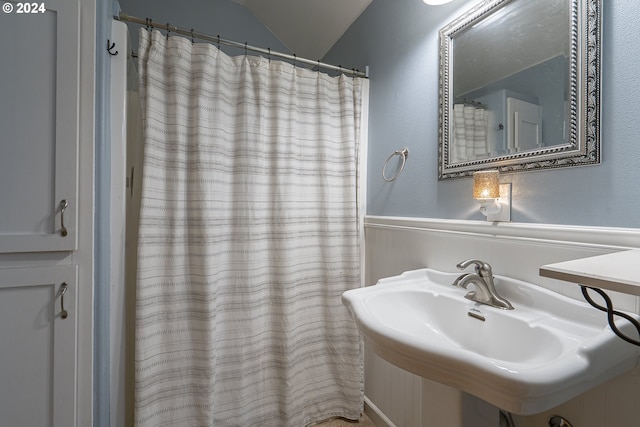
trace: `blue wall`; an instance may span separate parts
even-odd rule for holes
[[[371,4],[325,57],[324,62],[370,65],[371,88],[368,173],[368,214],[455,219],[484,220],[471,196],[471,178],[437,181],[438,71],[438,30],[456,16],[478,2],[474,0],[456,0],[444,6],[428,6],[419,0],[374,0]],[[503,175],[503,181],[513,183],[513,203],[512,220],[516,222],[625,227],[638,227],[640,223],[640,121],[640,62],[632,52],[640,52],[640,2],[624,0],[603,0],[602,93],[602,165]],[[385,183],[380,176],[383,164],[389,153],[406,146],[410,152],[404,174],[394,183]]]

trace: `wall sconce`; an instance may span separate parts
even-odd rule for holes
[[[448,3],[452,1],[453,0],[423,0],[424,3],[428,5],[440,5]]]
[[[474,180],[473,197],[480,202],[480,212],[486,216],[488,221],[499,221],[508,222],[512,219],[510,218],[511,210],[511,183],[503,184],[499,183],[499,170],[486,170],[473,173]]]

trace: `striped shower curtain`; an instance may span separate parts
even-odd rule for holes
[[[229,426],[302,427],[330,417],[358,418],[363,408],[363,367],[361,339],[340,298],[343,291],[360,286],[358,184],[361,124],[365,118],[368,81],[345,76],[335,77],[277,61],[249,56],[229,57],[216,47],[141,29],[138,54],[144,133],[144,155],[136,295],[135,414],[136,426]]]

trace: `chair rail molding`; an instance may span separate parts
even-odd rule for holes
[[[537,241],[549,244],[588,246],[608,251],[626,250],[640,247],[640,229],[629,228],[581,226],[546,224],[516,223],[505,223],[478,221],[384,216],[376,216],[366,215],[364,221],[365,229],[370,228],[404,230],[425,231],[463,235],[490,237],[498,239],[528,241],[533,243]]]

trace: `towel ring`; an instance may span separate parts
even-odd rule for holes
[[[403,172],[409,152],[406,147],[401,150],[397,150],[392,153],[386,160],[383,167],[382,176],[385,182],[390,182],[395,181],[400,175]],[[391,178],[387,178],[386,173],[386,168],[390,160],[397,155],[402,157],[402,163],[397,173]]]

